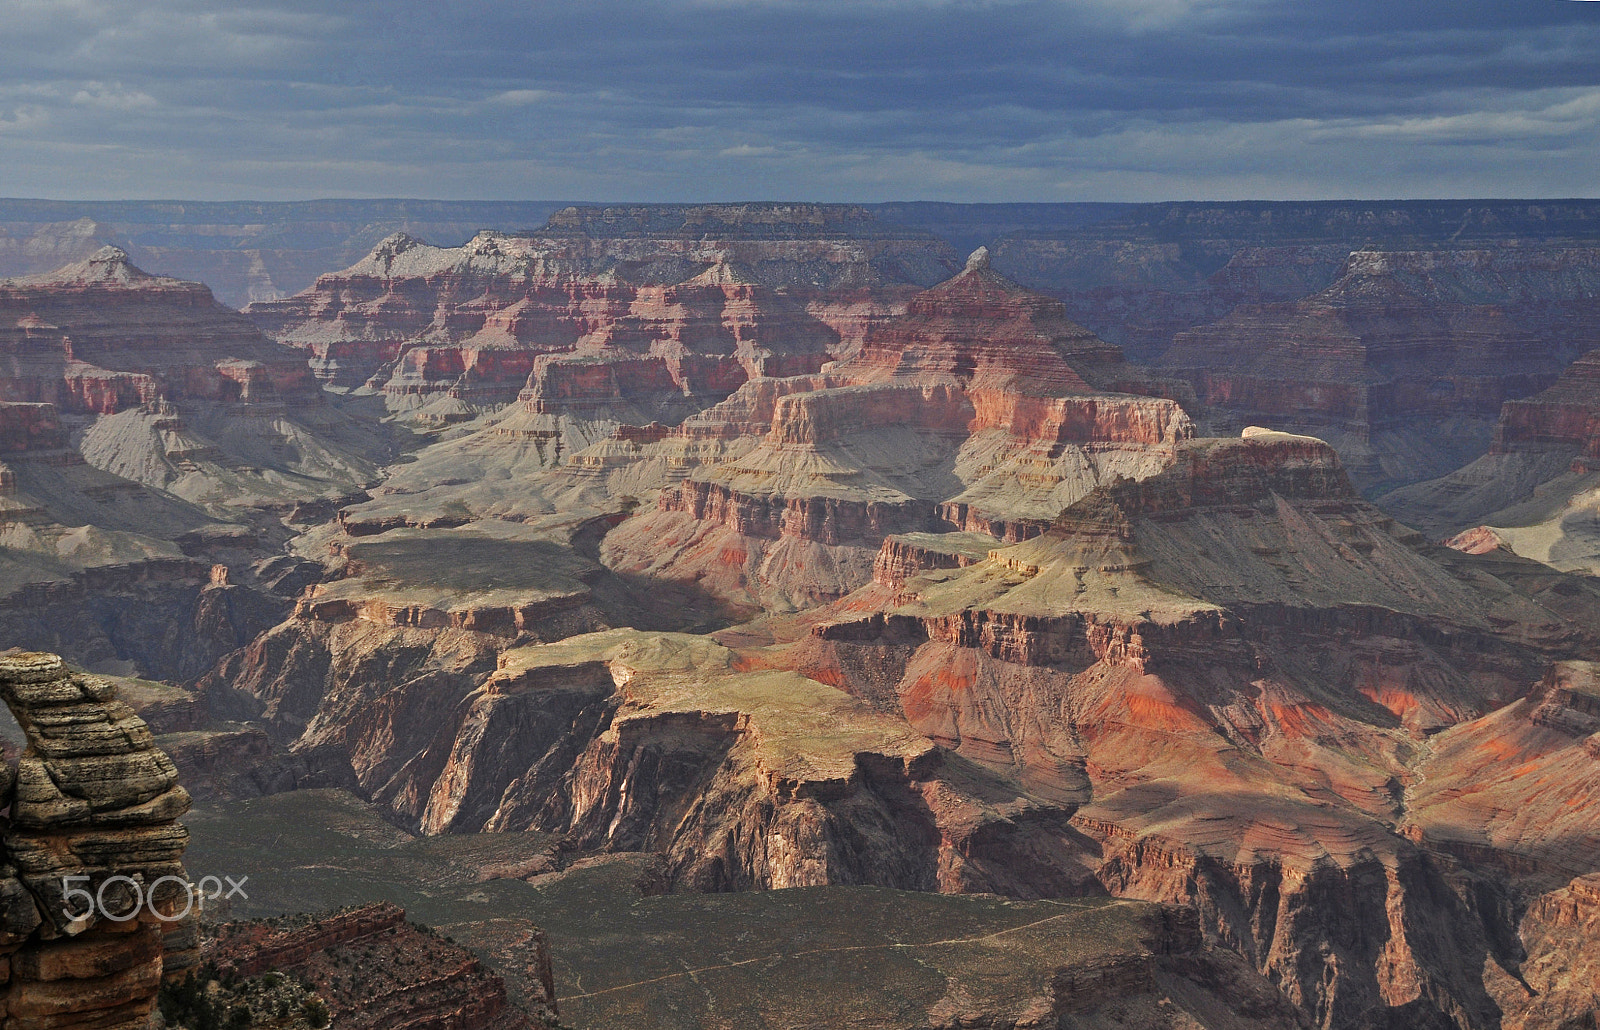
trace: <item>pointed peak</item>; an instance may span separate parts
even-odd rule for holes
[[[397,272],[397,265],[409,266],[421,262],[438,263],[439,255],[446,254],[453,261],[458,252],[454,250],[443,251],[401,230],[391,234],[377,243],[367,256],[350,268],[347,272],[384,276]]]
[[[129,269],[141,275],[145,274],[133,265],[127,253],[120,248],[113,245],[105,245],[98,250],[87,259],[87,264],[91,267],[105,270],[109,272],[124,269]]]
[[[986,246],[980,246],[969,255],[966,262],[966,271],[971,272],[989,270],[991,263],[990,252]]]

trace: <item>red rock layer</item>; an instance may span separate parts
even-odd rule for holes
[[[667,366],[677,395],[695,403],[673,409],[661,393],[626,400],[675,415],[673,421],[728,394],[748,377],[814,373],[823,362],[854,347],[867,326],[897,310],[912,289],[871,265],[872,254],[899,245],[888,240],[866,245],[828,237],[777,239],[649,237],[600,238],[574,234],[563,224],[550,233],[514,237],[485,232],[462,248],[441,251],[401,235],[385,240],[366,260],[339,274],[323,276],[311,290],[285,301],[252,305],[248,313],[276,338],[306,350],[319,377],[336,385],[355,386],[372,379],[394,402],[449,394],[473,404],[506,403],[525,386],[543,396],[543,376],[533,373],[536,358],[574,354],[586,362],[647,360]],[[542,399],[545,411],[561,410],[564,394],[557,389]],[[576,414],[605,401],[600,395],[578,399]]]
[[[660,511],[688,513],[694,520],[715,522],[744,536],[768,539],[789,536],[828,545],[854,544],[876,546],[887,534],[936,531],[939,527],[932,504],[918,500],[899,502],[858,501],[826,497],[756,497],[736,492],[721,484],[688,480],[676,491],[663,495]]]
[[[1099,380],[1106,369],[1122,365],[1121,351],[1068,319],[1061,302],[1026,290],[990,269],[987,249],[977,251],[962,274],[914,297],[905,316],[871,333],[856,356],[839,371],[857,381],[872,381],[890,376],[950,375],[975,384],[1020,377],[1010,388],[1046,396],[1094,390],[1085,376]]]
[[[54,403],[61,412],[107,414],[157,401],[189,398],[227,402],[311,402],[319,396],[302,356],[265,338],[248,320],[217,303],[204,285],[151,277],[131,265],[123,252],[107,247],[88,260],[50,274],[0,282],[0,400]]]

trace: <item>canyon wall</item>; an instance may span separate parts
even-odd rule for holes
[[[728,394],[748,377],[801,375],[858,346],[865,329],[897,311],[927,273],[948,268],[949,252],[937,239],[876,224],[862,209],[823,205],[725,205],[700,208],[564,209],[536,234],[481,233],[460,248],[435,248],[402,234],[383,241],[367,258],[292,299],[252,305],[248,313],[275,338],[306,351],[319,377],[335,386],[382,388],[391,407],[441,419],[462,406],[478,409],[509,403],[525,385],[538,396],[541,412],[559,412],[578,400],[574,415],[599,417],[592,405],[612,400],[622,420],[680,419]],[[666,383],[611,398],[609,388],[581,403],[594,386],[573,388],[566,380],[613,359],[650,365]],[[582,364],[574,370],[562,367],[569,352]]]
[[[1364,487],[1403,484],[1440,475],[1480,455],[1501,405],[1549,387],[1564,367],[1600,339],[1600,311],[1591,299],[1600,275],[1600,252],[1585,248],[1498,249],[1407,252],[1355,251],[1346,261],[1340,276],[1323,291],[1302,300],[1238,306],[1221,320],[1177,334],[1160,367],[1190,380],[1201,403],[1232,418],[1324,436],[1339,447]],[[1456,449],[1429,438],[1430,432],[1461,439]]]

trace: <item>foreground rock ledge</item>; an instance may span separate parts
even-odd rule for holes
[[[118,1030],[146,1026],[162,977],[180,975],[196,961],[196,914],[189,905],[182,856],[188,832],[176,821],[190,806],[171,760],[155,746],[148,727],[103,679],[70,671],[56,654],[14,653],[0,656],[0,696],[27,735],[27,746],[14,773],[9,768],[0,773],[0,802],[11,806],[0,852],[0,965],[6,1030]],[[68,914],[86,907],[76,894],[71,905],[63,895],[68,876],[72,884],[102,898],[101,905],[75,919]]]

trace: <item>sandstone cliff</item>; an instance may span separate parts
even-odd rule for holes
[[[179,976],[195,963],[197,913],[181,858],[188,835],[176,820],[190,805],[169,758],[154,746],[148,729],[101,679],[69,672],[55,655],[13,652],[0,657],[0,695],[27,735],[27,747],[4,783],[11,819],[4,835],[3,930],[0,939],[8,972],[3,993],[8,1025],[23,1028],[143,1028],[163,977]]]

